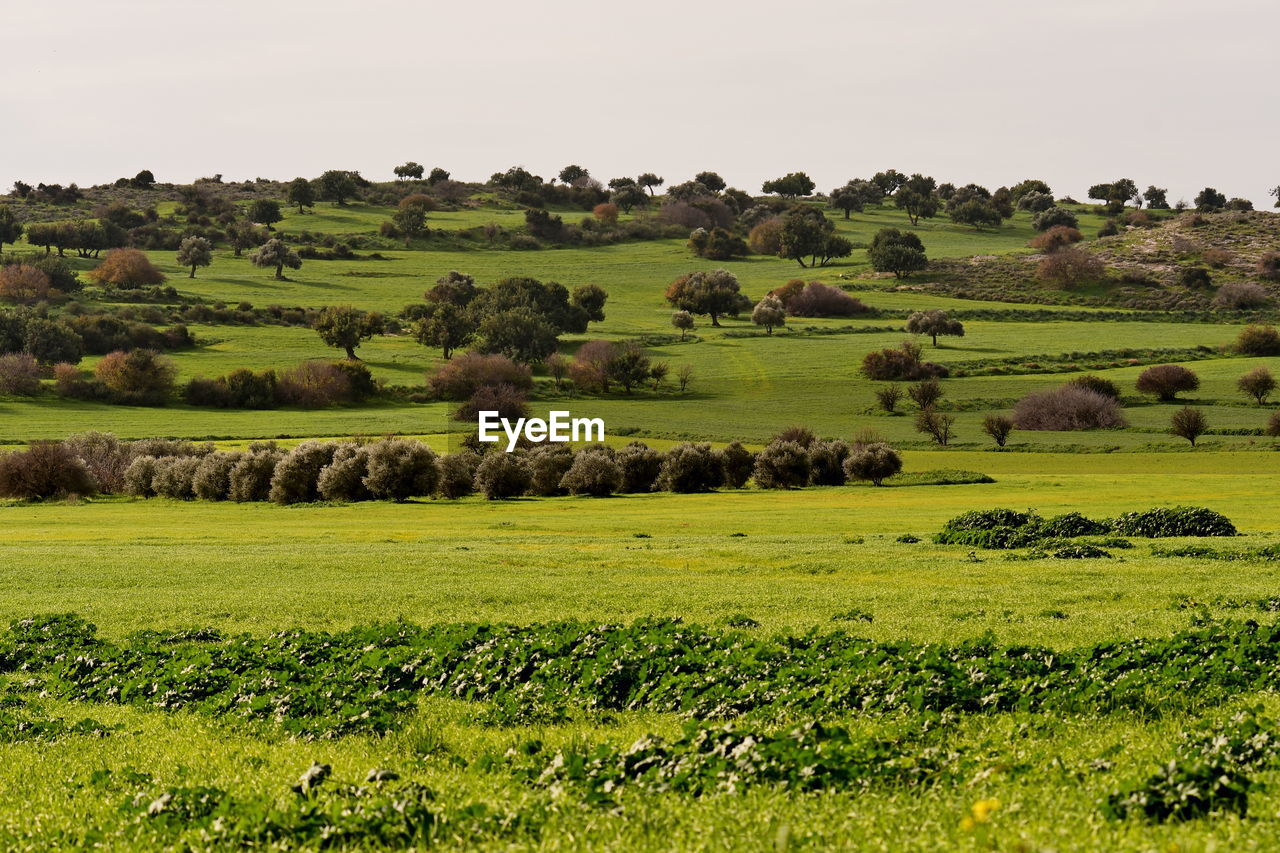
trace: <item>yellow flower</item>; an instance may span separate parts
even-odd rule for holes
[[[999,800],[993,798],[980,800],[974,803],[971,808],[973,819],[976,823],[985,823],[989,821],[992,813],[999,809],[1001,804]]]
[[[972,817],[966,816],[960,822],[960,828],[964,831],[971,831],[975,828],[976,824]]]

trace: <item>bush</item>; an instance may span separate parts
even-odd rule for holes
[[[0,497],[30,500],[40,500],[63,497],[93,495],[97,489],[84,462],[61,442],[33,442],[26,450],[0,454]]]
[[[1036,231],[1045,232],[1056,227],[1063,227],[1073,229],[1078,228],[1078,220],[1074,213],[1068,209],[1054,206],[1040,212],[1033,217],[1032,226]]]
[[[811,471],[811,463],[809,455],[805,448],[795,441],[774,441],[764,448],[757,456],[752,478],[758,487],[768,489],[789,489],[801,487],[808,483]]]
[[[808,449],[817,439],[816,435],[808,427],[797,425],[785,428],[770,438],[770,443],[791,442],[798,444],[803,448]]]
[[[63,445],[84,463],[99,491],[111,494],[122,493],[124,472],[131,460],[130,447],[111,434],[90,431],[73,435],[64,440]]]
[[[1224,267],[1233,260],[1235,256],[1229,251],[1215,247],[1204,250],[1201,254],[1201,259],[1212,268],[1219,269]]]
[[[367,471],[363,482],[372,497],[402,502],[413,496],[429,496],[435,491],[439,478],[437,455],[426,445],[419,441],[402,439],[385,439],[366,446]]]
[[[843,463],[843,470],[848,479],[860,481],[870,481],[877,487],[882,485],[883,481],[899,473],[902,467],[902,460],[893,448],[882,442],[876,442],[855,447]]]
[[[1084,388],[1118,401],[1121,397],[1121,392],[1118,386],[1113,382],[1104,378],[1093,375],[1083,375],[1070,379],[1066,384],[1070,386]]]
[[[1273,281],[1280,281],[1280,252],[1266,252],[1260,258],[1257,264],[1257,274],[1262,278]]]
[[[478,421],[479,413],[483,411],[498,412],[498,417],[513,420],[525,417],[529,414],[528,399],[524,392],[506,383],[497,385],[480,387],[472,394],[471,398],[456,409],[453,415],[454,419],[460,421]]]
[[[338,445],[333,442],[325,442],[312,440],[301,443],[288,452],[274,468],[267,499],[278,504],[290,504],[316,501],[320,497],[317,482],[322,469],[332,463]]]
[[[476,469],[480,461],[480,456],[468,450],[461,451],[441,457],[439,464],[439,479],[437,483],[437,495],[447,499],[458,499],[473,493]]]
[[[322,408],[352,400],[353,393],[350,375],[335,363],[324,361],[306,361],[279,374],[276,381],[276,395],[280,403],[307,409]]]
[[[1280,334],[1274,326],[1254,324],[1248,326],[1241,331],[1234,345],[1235,351],[1242,354],[1257,356],[1271,356],[1280,355]]]
[[[1270,295],[1264,287],[1252,282],[1228,282],[1219,287],[1212,303],[1215,307],[1230,310],[1252,310],[1266,307],[1271,301]]]
[[[935,408],[926,408],[918,412],[915,419],[915,427],[917,431],[928,435],[940,446],[947,446],[953,436],[954,416],[947,414],[939,413]]]
[[[1235,536],[1238,532],[1228,518],[1208,508],[1180,506],[1171,508],[1155,508],[1142,512],[1124,513],[1112,522],[1112,529],[1120,535],[1150,538],[1177,537],[1216,537]]]
[[[619,349],[614,343],[602,340],[594,340],[582,343],[568,366],[568,372],[571,379],[576,386],[584,390],[597,390],[603,393],[608,393],[611,374],[611,367],[618,357]]]
[[[368,456],[364,445],[350,443],[340,445],[334,452],[333,461],[322,469],[317,480],[317,490],[325,500],[343,502],[353,502],[367,500],[371,497],[364,481],[367,473]]]
[[[1237,386],[1241,392],[1252,398],[1260,405],[1265,404],[1267,398],[1277,388],[1277,382],[1270,370],[1264,366],[1260,366],[1241,376],[1237,381]]]
[[[194,495],[201,500],[220,501],[229,499],[231,473],[244,455],[239,452],[215,452],[201,458],[192,482]]]
[[[741,442],[734,440],[718,453],[723,477],[723,485],[736,489],[743,488],[750,479],[756,463],[756,458],[754,454],[743,446]]]
[[[932,408],[942,397],[944,393],[941,383],[931,378],[923,380],[908,387],[907,394],[920,410]]]
[[[145,498],[155,496],[152,484],[157,460],[154,456],[144,455],[135,457],[123,473],[123,493],[127,495]]]
[[[1037,235],[1029,241],[1029,245],[1047,254],[1053,253],[1065,247],[1081,241],[1084,237],[1077,228],[1060,225],[1056,225]]]
[[[236,502],[252,502],[268,500],[275,468],[284,454],[277,448],[271,447],[251,451],[244,454],[230,472],[228,495],[229,499]]]
[[[873,313],[873,309],[841,289],[815,281],[807,284],[783,303],[788,313],[800,317],[850,317]]]
[[[619,210],[617,205],[611,202],[605,202],[596,205],[593,209],[593,216],[600,222],[607,225],[612,225],[617,223],[619,216]]]
[[[540,496],[554,496],[564,494],[561,481],[574,462],[574,452],[569,446],[562,444],[545,444],[534,449],[527,455],[527,465],[529,473],[528,494]]]
[[[843,466],[851,451],[850,445],[843,440],[816,441],[809,449],[810,471],[810,484],[817,486],[839,486],[845,484],[846,476]]]
[[[689,493],[709,491],[723,484],[723,472],[718,460],[708,444],[683,443],[673,448],[667,453],[660,467],[658,478],[655,482],[657,489],[680,493]]]
[[[1167,364],[1150,367],[1141,373],[1136,383],[1136,389],[1141,393],[1155,396],[1162,401],[1173,401],[1179,392],[1197,390],[1200,384],[1198,377],[1193,371],[1178,365]]]
[[[1011,418],[1001,415],[989,414],[984,417],[982,424],[982,431],[992,439],[998,447],[1005,447],[1009,438],[1015,427],[1015,422]]]
[[[1265,431],[1266,435],[1273,437],[1280,437],[1280,412],[1273,412],[1270,417]]]
[[[127,353],[118,351],[104,356],[95,367],[95,377],[113,396],[117,401],[129,405],[159,406],[164,404],[173,390],[176,368],[171,360],[152,350],[138,349]]]
[[[559,485],[575,495],[606,496],[618,491],[622,483],[622,472],[612,453],[605,448],[592,448],[583,449],[574,455],[572,464]]]
[[[518,454],[494,451],[486,454],[477,467],[475,479],[475,486],[487,499],[491,500],[516,498],[524,494],[530,486],[531,477],[529,468],[525,460]]]
[[[772,256],[779,252],[785,223],[781,217],[774,216],[754,226],[750,231],[748,237],[748,247],[756,254]]]
[[[40,392],[42,385],[39,365],[31,355],[26,353],[13,353],[0,356],[0,394],[23,396],[32,396]]]
[[[1030,430],[1061,431],[1114,428],[1126,425],[1120,407],[1116,399],[1078,385],[1065,385],[1060,388],[1030,393],[1015,403],[1012,419],[1018,428]]]
[[[618,491],[622,493],[641,493],[653,491],[663,462],[663,456],[642,442],[634,441],[629,443],[618,452],[616,458],[621,474],[621,479]]]
[[[895,384],[891,384],[877,389],[874,392],[878,404],[883,411],[889,414],[895,413],[898,405],[904,395],[901,387]]]
[[[1184,407],[1172,415],[1170,433],[1188,440],[1193,448],[1198,440],[1208,429],[1208,419],[1199,409]]]
[[[469,352],[445,363],[436,373],[429,377],[428,382],[433,393],[440,398],[450,400],[466,400],[483,386],[505,384],[517,389],[526,390],[532,387],[532,372],[528,366],[519,364],[500,354],[485,354]]]
[[[109,251],[99,265],[87,273],[88,278],[100,285],[127,288],[134,288],[162,284],[166,277],[148,259],[144,253],[136,249],[123,248]]]
[[[945,378],[949,372],[945,366],[921,360],[922,349],[912,341],[904,341],[899,347],[870,352],[863,358],[862,371],[867,378],[879,381],[913,381],[930,378]]]
[[[51,285],[49,277],[38,268],[25,264],[7,264],[0,267],[0,300],[21,305],[33,305],[49,298]]]
[[[1064,247],[1044,257],[1037,266],[1037,275],[1040,280],[1060,288],[1069,289],[1098,281],[1105,273],[1105,266],[1101,260],[1088,252],[1074,247]]]
[[[152,489],[157,496],[180,500],[190,500],[195,497],[194,486],[194,478],[202,462],[201,457],[187,456],[173,456],[156,459],[152,477]]]
[[[1184,287],[1191,289],[1209,289],[1212,285],[1212,279],[1208,271],[1199,267],[1189,267],[1181,270],[1178,277],[1179,283]]]

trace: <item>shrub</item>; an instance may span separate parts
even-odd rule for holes
[[[150,497],[155,495],[152,485],[157,460],[154,456],[145,455],[135,457],[125,470],[123,477],[123,494],[138,497]]]
[[[810,471],[810,484],[817,486],[843,486],[847,478],[843,466],[851,451],[850,445],[843,440],[816,441],[809,449]]]
[[[231,473],[244,455],[239,452],[215,452],[201,458],[199,466],[193,478],[193,491],[196,497],[202,500],[218,501],[227,500],[229,496]]]
[[[41,500],[60,497],[93,495],[97,489],[84,462],[69,449],[59,442],[41,442],[33,442],[26,450],[0,454],[0,496],[28,500]]]
[[[1212,304],[1216,307],[1229,310],[1252,310],[1266,307],[1271,301],[1270,295],[1264,287],[1252,282],[1228,282],[1219,287]]]
[[[574,462],[574,452],[569,446],[562,444],[545,444],[534,449],[528,454],[527,463],[529,474],[528,492],[533,495],[542,496],[552,496],[564,494],[561,481]]]
[[[483,386],[505,384],[517,389],[525,390],[532,387],[532,371],[527,365],[518,364],[504,355],[469,352],[447,362],[434,374],[429,377],[428,382],[433,393],[438,397],[449,400],[466,400]]]
[[[926,408],[918,412],[915,421],[915,427],[917,431],[929,435],[939,446],[947,446],[953,436],[954,416],[941,413],[932,408]]]
[[[1212,268],[1219,269],[1224,267],[1234,259],[1234,255],[1229,251],[1215,247],[1207,249],[1201,253],[1201,259]]]
[[[42,389],[40,368],[35,359],[28,353],[13,353],[0,356],[0,394],[24,396],[33,396]]]
[[[998,447],[1005,447],[1009,438],[1015,427],[1014,419],[1001,415],[989,414],[984,417],[982,424],[982,431],[992,439]]]
[[[1273,281],[1280,281],[1280,252],[1266,252],[1260,258],[1257,264],[1257,274],[1262,278]]]
[[[279,374],[276,380],[276,395],[281,403],[307,409],[322,408],[351,400],[353,396],[352,385],[349,374],[332,362],[322,361],[306,361]]]
[[[387,439],[367,444],[367,472],[363,482],[373,497],[401,502],[415,496],[428,496],[434,492],[439,478],[437,455],[426,445],[416,440],[396,439]]]
[[[748,245],[752,252],[762,255],[777,255],[780,249],[784,227],[784,222],[781,217],[773,216],[754,226],[750,231],[748,237]]]
[[[756,463],[756,456],[739,442],[735,440],[729,444],[718,453],[723,477],[723,483],[726,487],[738,489],[744,487],[750,479]]]
[[[1084,388],[1118,401],[1121,397],[1121,392],[1118,386],[1113,382],[1104,378],[1093,375],[1083,375],[1070,379],[1066,384],[1070,386]]]
[[[892,447],[882,442],[878,442],[856,446],[843,463],[843,469],[848,479],[871,482],[877,487],[882,485],[884,480],[895,475],[901,471],[902,463],[900,456]]]
[[[461,451],[441,457],[439,461],[439,475],[436,492],[439,496],[448,499],[458,499],[473,493],[476,469],[480,461],[480,456],[468,450]]]
[[[785,428],[770,438],[770,443],[791,442],[798,444],[803,448],[808,449],[817,439],[816,435],[808,428],[804,426],[796,425]]]
[[[653,491],[663,460],[662,455],[642,442],[634,441],[629,443],[616,454],[616,461],[620,467],[621,479],[618,491],[622,493],[641,493]]]
[[[194,478],[202,462],[201,457],[187,456],[172,456],[156,459],[152,479],[152,489],[157,496],[180,500],[190,500],[194,498]]]
[[[879,381],[912,381],[930,378],[946,377],[949,372],[944,366],[921,360],[922,349],[912,341],[904,341],[899,348],[891,348],[867,353],[863,360],[862,371],[867,378]]]
[[[1260,405],[1265,404],[1267,398],[1277,388],[1277,382],[1270,370],[1264,366],[1260,366],[1241,376],[1237,381],[1237,386],[1241,392],[1252,398]]]
[[[1221,514],[1207,508],[1182,506],[1170,508],[1154,508],[1146,511],[1124,513],[1112,522],[1113,530],[1120,535],[1150,538],[1179,537],[1216,537],[1235,536],[1238,532],[1230,520]]]
[[[165,281],[165,276],[148,259],[144,253],[136,249],[122,248],[109,251],[99,265],[86,274],[96,284],[124,288],[136,288],[160,284]]]
[[[892,414],[896,412],[897,406],[903,396],[903,392],[900,386],[893,384],[876,389],[874,393],[880,408],[887,413]]]
[[[1136,383],[1136,389],[1141,393],[1155,396],[1162,401],[1173,401],[1179,392],[1197,390],[1200,384],[1198,377],[1193,371],[1178,365],[1166,364],[1150,367],[1141,373]]]
[[[251,451],[244,454],[230,472],[228,494],[229,499],[236,502],[268,501],[275,468],[284,454],[277,448],[271,447]]]
[[[84,462],[99,491],[111,494],[120,494],[123,489],[124,472],[131,460],[130,448],[112,434],[91,431],[73,435],[64,440],[63,445]]]
[[[576,386],[584,390],[597,390],[603,393],[608,393],[611,374],[611,366],[618,356],[619,352],[618,347],[610,341],[594,340],[583,343],[578,349],[568,367],[569,376]]]
[[[1241,331],[1234,345],[1234,349],[1239,353],[1256,356],[1271,356],[1280,355],[1280,334],[1274,326],[1254,324],[1248,326]]]
[[[516,498],[524,494],[529,487],[531,479],[530,470],[525,460],[519,454],[500,452],[490,452],[483,457],[476,470],[475,487],[489,500]]]
[[[619,210],[617,205],[611,202],[605,202],[596,205],[593,209],[593,216],[602,223],[608,225],[612,225],[617,223],[619,216]]]
[[[1190,267],[1182,269],[1178,277],[1179,283],[1183,286],[1192,289],[1206,289],[1212,287],[1212,279],[1208,271],[1199,267]]]
[[[316,501],[319,497],[317,482],[322,469],[332,463],[338,445],[333,442],[312,441],[301,443],[288,452],[275,467],[267,499],[278,504],[290,504]]]
[[[1193,448],[1198,440],[1209,428],[1207,418],[1201,410],[1190,407],[1185,407],[1172,414],[1170,430],[1171,434],[1188,440]]]
[[[815,281],[804,285],[803,289],[784,301],[787,312],[797,317],[849,317],[873,313],[873,309],[841,289]]]
[[[118,351],[103,357],[95,367],[95,377],[119,402],[129,405],[163,405],[173,389],[176,368],[171,360],[152,350],[136,349],[127,353]]]
[[[479,413],[483,411],[496,411],[499,417],[514,420],[525,417],[529,414],[528,400],[524,392],[508,384],[504,384],[482,386],[473,393],[470,399],[456,409],[452,418],[459,421],[478,421]]]
[[[1265,431],[1266,435],[1273,437],[1280,437],[1280,412],[1273,412],[1270,417]]]
[[[33,266],[25,264],[7,264],[0,267],[0,300],[21,305],[33,305],[49,298],[51,285],[49,277],[41,270]]]
[[[1065,247],[1069,246],[1082,240],[1083,236],[1077,228],[1060,225],[1056,225],[1037,235],[1029,241],[1029,245],[1047,254],[1051,254]]]
[[[1054,286],[1067,289],[1095,282],[1101,278],[1105,271],[1105,266],[1101,260],[1088,252],[1074,247],[1064,247],[1046,256],[1038,263],[1037,272],[1038,279]]]
[[[1036,231],[1045,232],[1056,227],[1063,227],[1073,229],[1078,228],[1078,220],[1074,213],[1068,209],[1054,206],[1035,214],[1032,221],[1032,226]]]
[[[574,455],[572,465],[562,478],[560,485],[574,495],[607,496],[618,491],[622,482],[622,472],[612,453],[606,448],[585,448]]]
[[[1117,400],[1085,387],[1065,385],[1059,388],[1027,394],[1014,405],[1013,420],[1018,428],[1030,430],[1063,431],[1113,428],[1126,425]]]
[[[908,387],[907,394],[920,410],[932,408],[942,397],[944,393],[941,383],[931,378],[923,380]]]
[[[656,489],[680,493],[688,493],[709,491],[723,484],[723,472],[718,460],[708,444],[683,443],[673,448],[667,453],[660,468],[656,483]]]
[[[334,452],[333,461],[322,469],[317,480],[317,491],[326,501],[353,502],[367,500],[371,497],[364,481],[367,471],[368,456],[364,445],[350,443],[340,445]]]
[[[801,487],[808,483],[811,471],[810,457],[805,447],[796,442],[775,440],[765,447],[756,457],[753,478],[758,487],[768,489],[789,489]]]

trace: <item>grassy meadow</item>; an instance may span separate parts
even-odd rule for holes
[[[568,353],[588,339],[643,340],[651,358],[694,371],[691,384],[600,395],[571,393],[536,369],[532,414],[558,409],[606,420],[609,444],[743,441],[755,449],[792,424],[843,439],[869,428],[902,450],[906,473],[976,471],[994,483],[723,490],[715,493],[292,505],[100,497],[41,503],[0,502],[0,625],[0,753],[0,845],[7,849],[425,848],[507,850],[1268,850],[1280,843],[1280,760],[1250,759],[1247,814],[1220,798],[1182,820],[1108,815],[1109,797],[1135,790],[1175,797],[1151,779],[1161,766],[1210,767],[1187,751],[1202,729],[1233,731],[1247,719],[1275,737],[1276,683],[1237,675],[1272,659],[1230,646],[1241,634],[1274,626],[1280,592],[1280,452],[1261,431],[1276,405],[1254,406],[1235,389],[1241,373],[1280,362],[1229,351],[1244,323],[1102,315],[1093,307],[946,298],[871,272],[864,251],[815,271],[769,256],[714,263],[693,257],[681,239],[513,252],[451,233],[491,224],[518,231],[524,210],[490,200],[428,217],[439,235],[374,259],[305,262],[282,282],[224,248],[191,279],[168,252],[148,253],[182,295],[213,303],[316,307],[343,303],[395,315],[453,268],[486,283],[513,274],[607,289],[606,320],[563,342]],[[0,447],[96,429],[124,438],[187,437],[239,449],[251,441],[404,434],[450,452],[467,431],[444,402],[408,403],[407,393],[359,406],[256,411],[122,406],[53,397],[0,397]],[[1241,533],[1231,539],[1094,537],[1108,555],[1081,558],[933,543],[933,534],[961,512],[1002,507],[1107,520],[1129,511],[1188,505],[1224,513]],[[679,274],[725,266],[753,299],[795,277],[841,285],[884,315],[852,320],[794,318],[770,336],[741,316],[677,339],[662,292]],[[755,694],[732,714],[659,704],[646,692],[690,675],[662,668],[661,646],[641,636],[614,658],[571,636],[636,630],[648,620],[680,620],[692,636],[703,631],[797,688]],[[625,758],[632,745],[675,744],[692,725],[779,735],[817,723],[887,751],[845,766],[830,743],[776,778],[727,748],[698,758],[728,768],[703,790],[688,788],[688,763],[658,783]],[[914,429],[911,404],[886,415],[859,369],[866,353],[901,343],[905,311],[1002,312],[964,320],[965,337],[922,341],[926,358],[951,368],[941,408],[957,418],[953,444],[936,448]],[[1127,427],[1089,432],[1017,432],[1002,452],[979,430],[983,417],[1086,372],[1121,386]],[[198,346],[172,353],[180,381],[335,357],[310,328],[264,325],[192,325]],[[419,678],[382,730],[365,725],[408,678],[361,629],[397,621],[464,635],[472,628],[555,633],[547,648],[440,642],[456,678]],[[947,655],[1044,663],[1021,687],[1055,697],[1068,679],[1051,662],[1075,654],[1094,665],[1150,650],[1121,687],[1037,704],[981,692],[991,673]],[[1022,211],[1002,227],[978,232],[937,218],[916,226],[931,258],[1029,254],[1030,216]],[[934,673],[900,685],[881,675],[841,694],[834,670],[795,677],[794,649],[842,645],[867,641],[862,658]],[[443,360],[406,332],[365,341],[357,353],[384,386],[418,389]],[[310,213],[287,210],[280,234],[375,235],[392,208],[322,202]],[[1175,403],[1156,403],[1133,388],[1144,367],[1169,360],[1195,370],[1202,385]],[[598,684],[626,681],[626,700],[556,696],[541,674],[571,659]],[[47,629],[47,656],[26,638],[32,616],[77,613],[98,629],[82,646]],[[834,225],[862,248],[881,227],[911,227],[902,211],[874,206]],[[1190,403],[1206,413],[1212,429],[1194,448],[1167,432],[1172,412]],[[306,654],[270,665],[222,657],[296,638]],[[331,768],[318,793],[290,789],[314,761]],[[1121,349],[1169,351],[1134,364],[1101,353]],[[346,726],[291,731],[290,721],[336,717]],[[568,773],[623,774],[599,790]],[[1081,206],[1081,229],[1092,236],[1106,219]],[[528,682],[506,692],[483,692],[509,678]],[[334,658],[351,667],[307,677]],[[686,695],[719,689],[710,676]],[[341,698],[372,684],[360,705]],[[1190,655],[1228,649],[1192,666]]]

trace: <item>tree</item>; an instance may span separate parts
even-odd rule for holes
[[[141,189],[146,189],[157,183],[152,171],[147,169],[143,169],[137,173],[130,183],[134,188]]]
[[[301,268],[302,262],[298,254],[277,238],[271,238],[255,251],[250,254],[250,261],[255,266],[265,268],[275,267],[274,279],[279,280],[286,280],[283,274],[283,269],[286,265],[291,269]]]
[[[1033,218],[1032,225],[1035,230],[1042,232],[1046,231],[1053,227],[1062,226],[1070,228],[1078,228],[1078,219],[1073,212],[1065,208],[1054,206],[1037,213]]]
[[[955,417],[948,414],[939,413],[936,409],[928,408],[920,411],[917,415],[915,421],[915,428],[919,432],[927,434],[940,446],[947,446],[953,435],[953,428]]]
[[[604,308],[609,294],[597,284],[590,283],[576,287],[571,294],[571,303],[584,311],[589,321],[602,322],[605,318]]]
[[[451,176],[450,172],[440,167],[433,167],[427,177],[427,185],[433,186],[449,180]]]
[[[909,333],[930,336],[935,347],[937,346],[937,339],[938,335],[964,337],[964,327],[960,321],[951,319],[945,310],[933,309],[926,311],[913,313],[908,319],[906,329]]]
[[[645,188],[649,191],[650,196],[654,195],[654,187],[660,186],[665,183],[664,178],[650,172],[641,174],[637,179],[637,184]]]
[[[423,166],[413,161],[409,161],[394,168],[393,172],[399,180],[410,179],[421,180],[425,170]]]
[[[172,390],[177,371],[171,360],[152,350],[144,349],[135,349],[127,353],[118,351],[104,356],[94,368],[95,378],[111,391],[120,402],[131,405],[162,405]]]
[[[1141,393],[1157,396],[1159,400],[1166,402],[1175,400],[1178,393],[1184,391],[1193,391],[1199,388],[1200,383],[1196,373],[1179,365],[1166,364],[1150,367],[1141,373],[1136,383],[1137,390]]]
[[[674,307],[690,313],[708,315],[713,326],[720,326],[719,317],[723,315],[737,316],[743,308],[744,297],[740,293],[740,286],[736,276],[725,270],[719,269],[712,271],[699,271],[679,277],[669,285],[665,297]]]
[[[347,199],[354,197],[358,190],[357,173],[343,170],[326,170],[317,181],[320,198],[332,201],[341,206],[345,205]]]
[[[902,278],[906,273],[926,269],[928,263],[923,244],[918,235],[912,232],[905,232],[895,228],[882,228],[874,235],[867,252],[868,258],[874,270],[881,272],[891,272],[898,278]]]
[[[449,360],[455,350],[467,344],[475,336],[476,328],[472,316],[463,308],[448,302],[437,302],[427,304],[425,314],[416,322],[414,329],[415,339],[424,346],[440,347],[444,359]]]
[[[861,212],[867,204],[878,204],[883,196],[879,188],[871,182],[859,179],[848,181],[845,186],[837,188],[830,193],[830,198],[832,206],[843,211],[847,220],[851,212]]]
[[[392,222],[398,233],[407,241],[426,234],[428,230],[426,223],[428,209],[432,207],[433,203],[429,196],[418,194],[413,194],[402,199],[399,203],[396,211],[392,216]]]
[[[897,452],[890,446],[882,442],[875,442],[868,444],[856,445],[843,463],[844,472],[849,479],[872,482],[875,487],[882,486],[883,482],[901,471],[902,461]]]
[[[1036,214],[1040,213],[1053,207],[1054,205],[1054,200],[1052,196],[1046,193],[1033,191],[1025,194],[1017,201],[1018,208]]]
[[[892,414],[896,413],[897,407],[903,396],[903,392],[900,386],[896,384],[890,384],[875,390],[876,399],[882,410],[888,414]]]
[[[439,278],[434,286],[423,295],[428,302],[441,303],[447,303],[460,307],[467,307],[478,293],[473,276],[453,270]]]
[[[878,187],[881,198],[892,195],[909,180],[905,175],[895,169],[889,169],[876,173],[871,179],[871,183]]]
[[[786,314],[781,301],[771,296],[765,296],[753,309],[751,317],[752,322],[756,325],[765,327],[767,335],[771,335],[774,327],[784,326]]]
[[[1242,329],[1232,347],[1235,351],[1242,354],[1256,356],[1275,356],[1280,355],[1280,332],[1273,326],[1257,324],[1252,324]]]
[[[1198,438],[1207,432],[1209,427],[1207,417],[1198,409],[1190,407],[1184,407],[1172,415],[1170,432],[1174,435],[1188,440],[1192,447],[1196,446]]]
[[[238,220],[230,225],[227,230],[227,238],[233,248],[235,257],[241,257],[243,249],[256,247],[265,243],[268,238],[266,231],[245,220]]]
[[[1237,386],[1241,392],[1253,398],[1260,405],[1265,404],[1267,397],[1274,392],[1277,386],[1277,382],[1270,370],[1264,366],[1260,366],[1241,376],[1237,382]]]
[[[933,218],[938,212],[940,204],[936,194],[936,182],[934,178],[924,176],[919,173],[915,173],[903,183],[894,195],[895,206],[906,211],[912,225],[918,225],[920,218]]]
[[[972,226],[976,230],[982,230],[983,225],[995,227],[999,226],[1002,220],[1000,213],[988,199],[971,198],[956,204],[948,203],[948,214],[951,220],[957,224]]]
[[[907,394],[920,410],[933,408],[945,393],[941,384],[936,378],[927,378],[908,386]]]
[[[694,375],[694,370],[691,364],[686,364],[681,366],[677,372],[677,379],[679,390],[682,393],[686,390]]]
[[[625,213],[629,214],[634,207],[643,206],[647,203],[649,196],[637,185],[633,183],[628,185],[624,185],[614,189],[610,196],[611,201]]]
[[[1119,213],[1126,203],[1130,201],[1137,201],[1140,205],[1141,197],[1133,180],[1127,178],[1123,178],[1111,183],[1102,183],[1091,186],[1088,191],[1088,197],[1105,203],[1111,213]]]
[[[1015,426],[1014,421],[1007,416],[992,414],[985,416],[982,425],[982,431],[994,440],[997,447],[1005,447],[1008,439]]]
[[[360,342],[384,331],[383,317],[376,313],[368,313],[349,306],[329,306],[320,311],[312,325],[324,343],[332,347],[344,350],[349,360],[359,360],[354,351],[359,347]]]
[[[1197,211],[1211,212],[1223,209],[1227,203],[1227,199],[1224,194],[1211,187],[1206,187],[1197,195],[1194,201]]]
[[[1020,206],[1023,198],[1029,194],[1034,193],[1049,196],[1052,200],[1052,191],[1049,185],[1042,180],[1036,179],[1028,179],[1015,184],[1011,189],[1011,194],[1014,202]]]
[[[718,193],[726,188],[727,184],[723,178],[718,173],[711,171],[705,171],[697,174],[694,178],[696,182],[700,183],[713,193]]]
[[[210,265],[212,261],[212,244],[205,238],[197,236],[191,236],[183,239],[177,252],[176,259],[181,266],[190,268],[189,278],[194,278],[196,268]]]
[[[291,181],[287,189],[287,202],[291,205],[296,205],[300,214],[304,212],[304,207],[313,207],[316,199],[315,189],[311,183],[304,178],[299,177]]]
[[[91,280],[101,285],[132,288],[164,283],[165,277],[150,261],[145,254],[136,249],[116,249],[109,252],[99,265],[86,274]]]
[[[558,344],[558,328],[548,320],[546,315],[536,312],[532,308],[522,306],[483,315],[478,327],[480,342],[478,346],[482,352],[502,354],[517,362],[528,364],[541,361],[555,351]]]
[[[272,225],[283,218],[278,201],[269,199],[256,199],[247,207],[246,218],[251,222],[264,225],[270,230]]]
[[[1169,210],[1170,206],[1167,200],[1167,189],[1149,185],[1144,194],[1148,208],[1152,209]]]
[[[776,194],[790,198],[810,195],[815,187],[814,182],[803,172],[792,172],[782,177],[767,181],[762,186],[762,192]]]
[[[713,260],[729,260],[733,258],[745,256],[751,252],[745,241],[725,228],[715,227],[709,231],[704,228],[697,228],[691,234],[687,244],[690,249],[696,256]]]
[[[49,365],[64,363],[75,364],[81,360],[84,350],[83,338],[64,323],[40,317],[31,317],[26,323],[23,333],[23,349],[37,360],[40,364]]]
[[[626,394],[630,395],[635,387],[641,384],[650,378],[651,362],[643,348],[632,342],[621,346],[607,363],[608,376],[622,386]]]
[[[806,205],[795,205],[783,220],[778,252],[779,257],[795,260],[803,267],[824,265],[834,257],[847,257],[852,251],[852,244],[846,239],[835,234],[835,226],[819,209]],[[809,257],[809,265],[804,261]]]
[[[695,323],[692,315],[686,310],[679,310],[672,314],[671,322],[673,327],[681,330],[681,342],[685,341],[687,337],[687,333],[695,327]]]
[[[8,204],[0,205],[0,252],[1,254],[5,243],[14,243],[22,236],[24,229],[22,225],[16,218]]]
[[[559,173],[559,178],[562,183],[568,185],[575,185],[579,182],[590,177],[588,170],[580,166],[571,164],[563,168]]]

